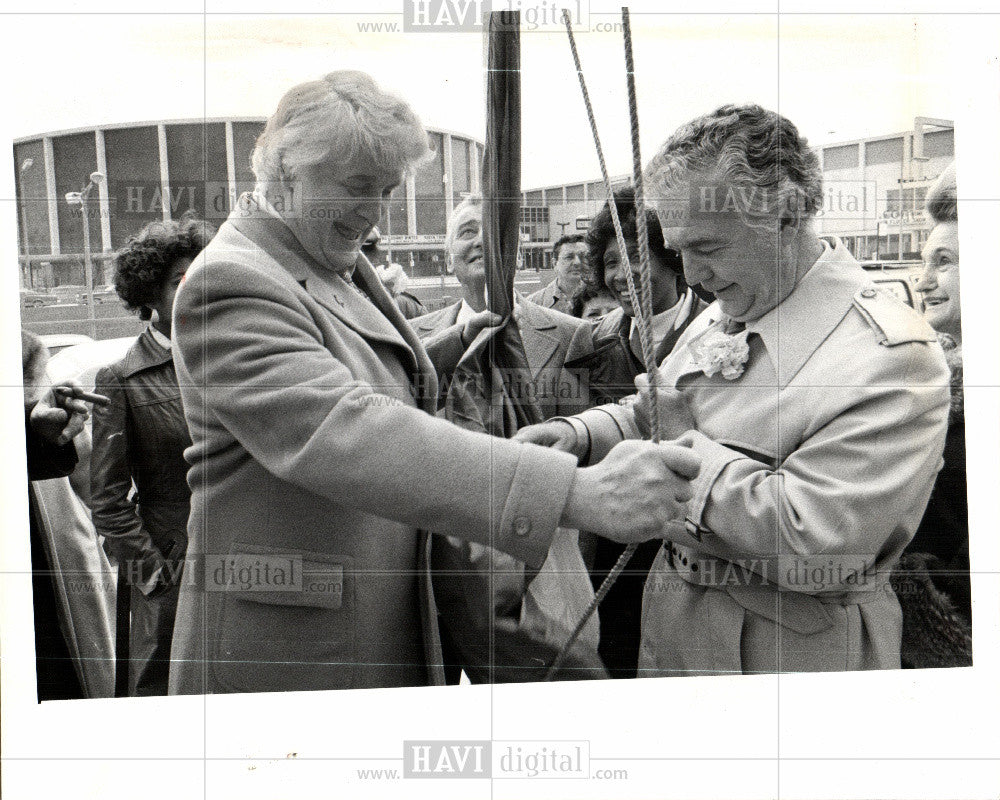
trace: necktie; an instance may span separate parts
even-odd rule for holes
[[[729,335],[735,335],[742,332],[746,329],[746,323],[727,317],[723,319],[723,332]]]

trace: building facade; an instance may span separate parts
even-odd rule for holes
[[[21,287],[38,289],[83,284],[88,239],[96,286],[112,282],[111,255],[149,222],[176,218],[189,210],[217,224],[225,219],[238,196],[255,185],[249,158],[266,120],[263,116],[219,119],[177,120],[119,124],[50,133],[17,139],[13,146],[16,181]],[[413,275],[438,275],[444,267],[444,236],[446,219],[463,196],[480,191],[479,166],[482,162],[483,142],[453,132],[435,129],[427,131],[435,157],[395,192],[380,225],[383,248]],[[83,190],[94,171],[105,177],[94,186],[85,205],[67,203],[66,194]]]

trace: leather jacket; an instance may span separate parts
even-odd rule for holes
[[[93,407],[93,451],[91,457],[91,511],[96,531],[105,537],[105,548],[109,555],[129,565],[132,583],[145,584],[159,570],[158,589],[164,589],[180,576],[176,566],[183,558],[187,547],[187,525],[191,493],[186,481],[187,466],[182,453],[191,443],[184,417],[171,351],[159,344],[148,329],[141,334],[122,360],[98,372],[95,389],[112,400],[108,408]],[[163,568],[167,562],[172,562],[170,571]]]

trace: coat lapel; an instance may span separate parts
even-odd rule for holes
[[[122,363],[122,376],[127,378],[145,369],[161,365],[172,360],[172,351],[160,345],[147,327],[140,335],[127,353]]]
[[[557,333],[557,324],[536,313],[529,303],[522,300],[515,312],[515,319],[519,326],[532,379],[535,380],[548,365],[559,348],[560,342]]]
[[[462,301],[458,302],[410,321],[411,326],[415,329],[421,339],[426,338],[456,324]]]
[[[381,284],[374,270],[364,256],[360,254],[354,272],[354,282],[367,295],[368,300],[358,294],[345,279],[317,264],[302,248],[288,227],[280,220],[270,217],[243,217],[234,215],[228,220],[242,234],[259,246],[297,282],[319,304],[344,325],[368,341],[376,341],[393,345],[406,356],[405,362],[417,387],[424,387],[418,397],[423,408],[433,413],[436,409],[437,380],[436,373],[419,340]]]

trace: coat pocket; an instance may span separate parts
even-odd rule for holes
[[[354,684],[356,664],[356,609],[353,559],[348,556],[234,543],[228,557],[206,565],[206,591],[222,592],[214,666],[215,677],[225,690],[239,692],[301,691],[349,688]]]

